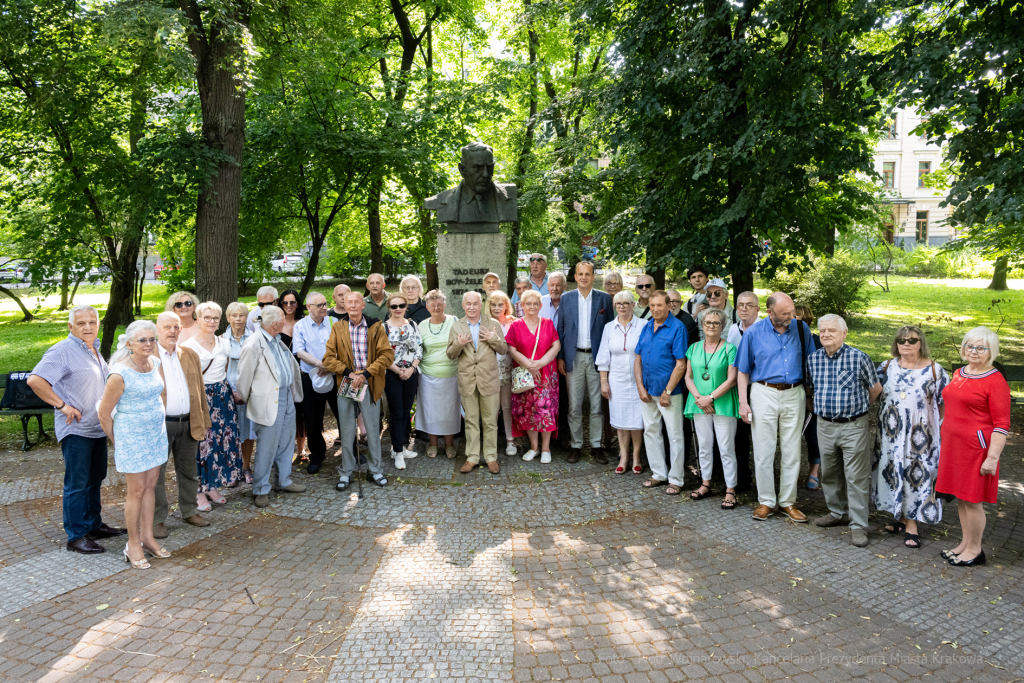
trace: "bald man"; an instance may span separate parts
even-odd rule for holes
[[[768,297],[767,306],[769,316],[751,325],[743,335],[734,363],[738,371],[738,386],[741,418],[751,425],[759,505],[753,513],[754,520],[765,520],[778,509],[794,522],[807,522],[807,517],[795,507],[798,476],[801,462],[800,440],[809,395],[805,375],[806,358],[816,351],[808,325],[795,318],[795,307],[791,298],[783,292],[777,292]],[[781,438],[780,476],[778,495],[775,488],[774,467],[776,447]]]
[[[333,291],[332,298],[334,305],[328,312],[328,316],[332,319],[332,323],[347,317],[347,313],[345,297],[352,289],[346,284],[338,284]]]

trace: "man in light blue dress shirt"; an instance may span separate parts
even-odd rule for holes
[[[305,432],[310,453],[307,469],[308,474],[315,474],[319,471],[326,456],[326,443],[323,436],[324,407],[329,406],[339,424],[337,397],[333,376],[324,366],[322,360],[325,354],[333,320],[327,315],[328,305],[326,298],[321,293],[311,292],[306,296],[306,306],[309,314],[294,324],[292,350],[298,359],[302,377]]]

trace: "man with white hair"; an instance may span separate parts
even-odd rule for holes
[[[263,286],[257,292],[257,304],[250,312],[248,316],[246,326],[249,332],[255,332],[256,319],[260,316],[262,309],[266,306],[274,303],[278,298],[278,291],[272,286]]]
[[[754,323],[743,336],[733,364],[738,369],[738,387],[741,417],[751,425],[759,505],[752,514],[754,520],[765,520],[778,509],[795,522],[806,522],[807,518],[795,505],[801,457],[800,439],[809,391],[806,387],[805,359],[816,349],[808,325],[795,317],[795,306],[791,298],[783,292],[776,292],[767,299],[769,317]],[[781,434],[781,456],[778,494],[776,494],[774,464]]]
[[[561,300],[566,288],[566,276],[559,271],[549,273],[547,284],[549,293],[541,296],[542,304],[540,316],[551,320],[557,330]],[[557,418],[558,422],[558,432],[562,447],[568,450],[571,446],[571,441],[569,420],[570,406],[566,372],[559,371],[558,376],[559,391],[558,398],[559,402]],[[517,307],[517,316],[522,317],[523,313],[520,302]],[[607,418],[607,411],[603,413]]]
[[[641,319],[650,320],[652,316],[649,305],[649,300],[651,295],[655,289],[655,285],[653,277],[646,274],[638,275],[635,281],[635,286],[637,298],[637,302],[634,309],[634,314]]]
[[[815,520],[816,526],[829,527],[839,525],[848,510],[851,544],[861,548],[868,544],[867,530],[870,498],[871,442],[869,407],[882,392],[876,369],[868,355],[844,343],[848,332],[845,320],[838,315],[828,314],[818,320],[819,335],[823,346],[808,357],[807,366],[813,397],[814,412],[818,419],[818,437],[821,456],[821,483],[829,513]],[[841,490],[844,481],[846,490]]]
[[[492,475],[500,472],[497,456],[497,421],[500,402],[500,390],[497,355],[509,353],[500,323],[489,317],[482,317],[482,298],[478,292],[468,291],[463,294],[462,303],[465,316],[452,326],[446,351],[448,358],[459,361],[458,386],[465,417],[466,449],[467,461],[460,470],[463,474],[470,472],[479,464],[481,452]]]
[[[562,295],[565,291],[566,287],[566,279],[564,274],[558,271],[549,274],[547,284],[549,293],[542,296],[542,307],[540,313],[541,317],[550,319],[557,328],[558,317],[558,313]]]
[[[158,316],[156,321],[158,344],[155,354],[160,359],[159,372],[164,384],[163,397],[170,458],[174,464],[178,495],[179,512],[184,522],[200,527],[209,526],[209,521],[198,513],[198,501],[199,481],[197,455],[199,443],[204,440],[212,425],[200,358],[195,351],[178,344],[181,328],[180,318],[176,313],[165,311]],[[157,538],[167,538],[166,522],[169,509],[165,485],[166,461],[161,467],[155,491],[155,501],[153,534]]]
[[[329,406],[340,426],[334,377],[322,362],[331,330],[332,322],[327,316],[327,299],[319,292],[310,292],[306,298],[306,307],[309,314],[295,323],[293,331],[292,350],[299,362],[303,392],[303,415],[310,454],[307,470],[308,474],[317,474],[326,456],[326,443],[323,436],[323,424],[325,407]]]
[[[63,496],[63,519],[67,550],[87,554],[106,552],[95,540],[127,534],[127,530],[108,526],[101,519],[101,485],[106,476],[108,459],[107,440],[100,424],[97,407],[103,394],[108,373],[107,364],[98,350],[99,315],[92,306],[76,306],[69,312],[67,337],[47,350],[26,381],[39,398],[54,407],[54,425],[57,439],[60,443],[65,465]]]
[[[285,323],[284,312],[278,306],[268,305],[263,308],[260,327],[245,343],[242,349],[238,366],[237,391],[247,403],[247,415],[254,424],[257,437],[256,451],[254,455],[252,491],[256,507],[264,508],[269,505],[271,468],[276,465],[278,473],[278,491],[298,493],[305,491],[305,486],[291,481],[292,457],[295,437],[296,403],[303,401],[303,388],[300,369],[295,359],[279,337]]]
[[[697,324],[703,340],[703,320],[706,310],[716,309],[721,311],[725,314],[722,338],[728,340],[728,333],[732,324],[736,323],[739,319],[735,310],[728,302],[728,289],[726,283],[720,277],[709,280],[705,288],[709,307],[697,315]]]

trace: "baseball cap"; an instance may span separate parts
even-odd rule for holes
[[[705,287],[705,288],[710,287],[718,287],[724,289],[728,289],[726,283],[720,278],[714,278],[709,281]]]

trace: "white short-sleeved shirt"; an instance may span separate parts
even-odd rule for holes
[[[227,366],[230,359],[230,342],[223,337],[215,337],[216,341],[213,351],[209,351],[200,344],[197,338],[190,339],[182,344],[183,347],[188,348],[196,352],[200,360],[200,366],[203,371],[203,379],[205,384],[212,384],[224,381],[227,376]]]

